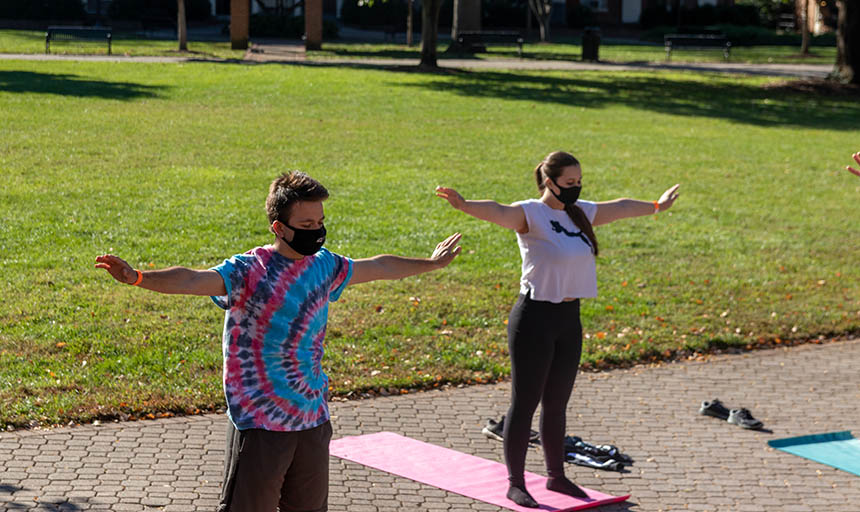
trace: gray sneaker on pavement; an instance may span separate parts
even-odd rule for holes
[[[751,414],[749,410],[745,408],[738,409],[732,409],[727,420],[728,422],[739,426],[746,429],[758,429],[762,428],[763,424],[760,420],[755,419]]]

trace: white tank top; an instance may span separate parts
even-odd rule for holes
[[[525,234],[516,233],[522,259],[522,269],[520,294],[530,293],[533,300],[560,303],[566,298],[592,298],[597,296],[597,285],[595,259],[587,236],[579,230],[564,210],[556,210],[536,199],[531,199],[512,203],[524,209],[529,231]],[[582,209],[589,221],[593,222],[598,207],[595,203],[579,200],[576,204]]]

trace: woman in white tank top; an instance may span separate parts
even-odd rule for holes
[[[436,195],[445,199],[455,208],[475,217],[515,231],[522,259],[520,295],[510,314],[508,325],[508,336],[512,373],[511,404],[504,423],[504,449],[509,478],[508,498],[521,506],[539,507],[525,488],[524,467],[532,418],[538,403],[542,404],[540,434],[548,474],[547,489],[584,499],[588,495],[563,475],[565,414],[580,360],[582,344],[582,330],[579,315],[579,298],[597,297],[595,257],[598,253],[598,243],[592,227],[629,217],[641,216],[668,210],[678,196],[678,184],[665,191],[658,201],[643,201],[623,198],[604,202],[591,202],[578,199],[582,184],[582,172],[578,160],[567,152],[553,152],[535,168],[535,178],[542,197],[505,205],[489,200],[465,200],[454,188],[436,187]]]

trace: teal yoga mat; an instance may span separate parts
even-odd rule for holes
[[[860,440],[853,437],[850,431],[818,434],[768,441],[768,445],[783,451],[821,463],[860,476]]]

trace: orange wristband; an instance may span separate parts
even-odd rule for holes
[[[657,201],[653,201],[654,207],[655,207],[654,214],[658,213],[659,211],[659,202]]]
[[[134,283],[131,283],[132,286],[137,286],[142,282],[143,276],[142,272],[140,270],[134,269],[137,274],[137,278]]]

